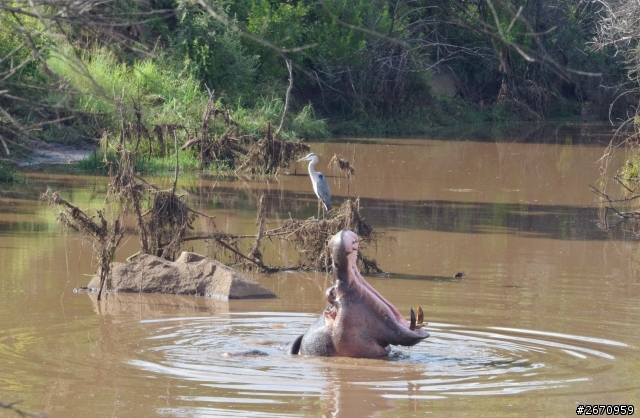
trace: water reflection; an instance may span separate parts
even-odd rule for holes
[[[361,198],[360,201],[363,215],[378,228],[401,228],[461,233],[519,234],[528,237],[545,237],[553,239],[586,240],[637,239],[635,234],[628,234],[623,226],[629,224],[611,215],[609,228],[605,230],[598,227],[598,208],[594,206],[580,205],[548,205],[528,203],[505,203],[499,202],[428,200],[400,201],[381,198]],[[268,217],[277,219],[284,213],[296,213],[301,218],[316,216],[312,209],[300,194],[279,190],[263,191]],[[234,200],[226,199],[222,205],[227,210],[255,212],[260,195],[250,198]],[[217,195],[220,200],[226,196],[238,197],[236,189],[218,186],[215,191],[204,185],[197,190],[198,196]],[[198,206],[199,198],[194,198],[193,202]]]
[[[540,144],[548,143],[568,145],[593,145],[602,146],[608,144],[614,129],[611,125],[596,122],[590,123],[558,122],[560,123],[520,123],[496,125],[472,125],[464,127],[444,128],[435,131],[433,137],[439,139],[504,143],[504,142],[517,143]]]

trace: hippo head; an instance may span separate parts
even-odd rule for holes
[[[329,243],[333,261],[334,285],[326,291],[326,298],[330,304],[319,318],[312,324],[307,332],[296,339],[289,349],[291,354],[358,357],[371,358],[380,357],[388,354],[392,345],[413,346],[430,335],[423,329],[414,327],[399,313],[397,309],[362,278],[356,266],[358,247],[358,236],[351,231],[343,230],[334,236]]]

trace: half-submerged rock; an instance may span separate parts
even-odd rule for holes
[[[152,293],[206,296],[222,300],[241,299],[273,298],[277,296],[263,286],[246,276],[221,263],[198,254],[183,251],[179,258],[173,262],[151,255],[144,254],[138,257],[135,261],[128,263],[115,262],[111,264],[112,276],[108,290],[119,292]],[[100,281],[99,275],[94,275],[88,285],[89,290],[98,290]]]

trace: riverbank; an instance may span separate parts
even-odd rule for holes
[[[81,144],[77,146],[72,146],[63,144],[31,141],[30,145],[33,151],[32,153],[19,157],[16,161],[16,166],[25,170],[35,170],[44,166],[74,164],[87,159],[98,151],[98,147],[89,143]]]

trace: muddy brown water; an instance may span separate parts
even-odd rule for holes
[[[321,158],[317,168],[329,175],[326,165],[334,152],[355,160],[356,176],[349,185],[349,195],[360,196],[365,218],[384,235],[371,253],[388,274],[366,278],[407,316],[411,307],[422,305],[431,337],[413,348],[394,348],[389,358],[378,360],[290,357],[283,349],[324,310],[323,292],[331,283],[329,275],[300,272],[252,276],[279,295],[279,299],[223,302],[199,297],[130,294],[111,295],[99,305],[91,295],[73,293],[73,287],[85,285],[95,268],[91,261],[91,247],[75,233],[62,231],[55,221],[55,210],[38,203],[38,195],[50,186],[84,209],[100,208],[108,179],[97,176],[30,174],[28,183],[0,187],[0,402],[22,401],[21,408],[55,417],[231,416],[252,417],[322,416],[331,417],[386,416],[571,416],[579,404],[637,405],[640,393],[640,244],[632,226],[609,216],[610,229],[604,229],[588,185],[598,183],[598,161],[611,132],[605,127],[563,124],[542,126],[520,125],[501,130],[481,129],[442,134],[441,138],[388,139],[350,139],[310,145]],[[178,184],[197,210],[216,216],[217,227],[236,233],[253,232],[257,199],[266,192],[271,227],[290,217],[303,219],[316,214],[316,204],[304,166],[300,165],[289,175],[256,179],[186,176]],[[265,250],[273,263],[292,264],[296,253],[279,249],[276,241]],[[336,206],[348,195],[346,181],[329,177]],[[257,349],[270,354],[266,357],[228,358],[223,353]],[[130,239],[116,256],[121,260],[136,251],[136,238]],[[459,271],[467,274],[461,281],[451,277]],[[0,410],[0,416],[14,416],[12,412]],[[612,182],[608,191],[621,192]]]

